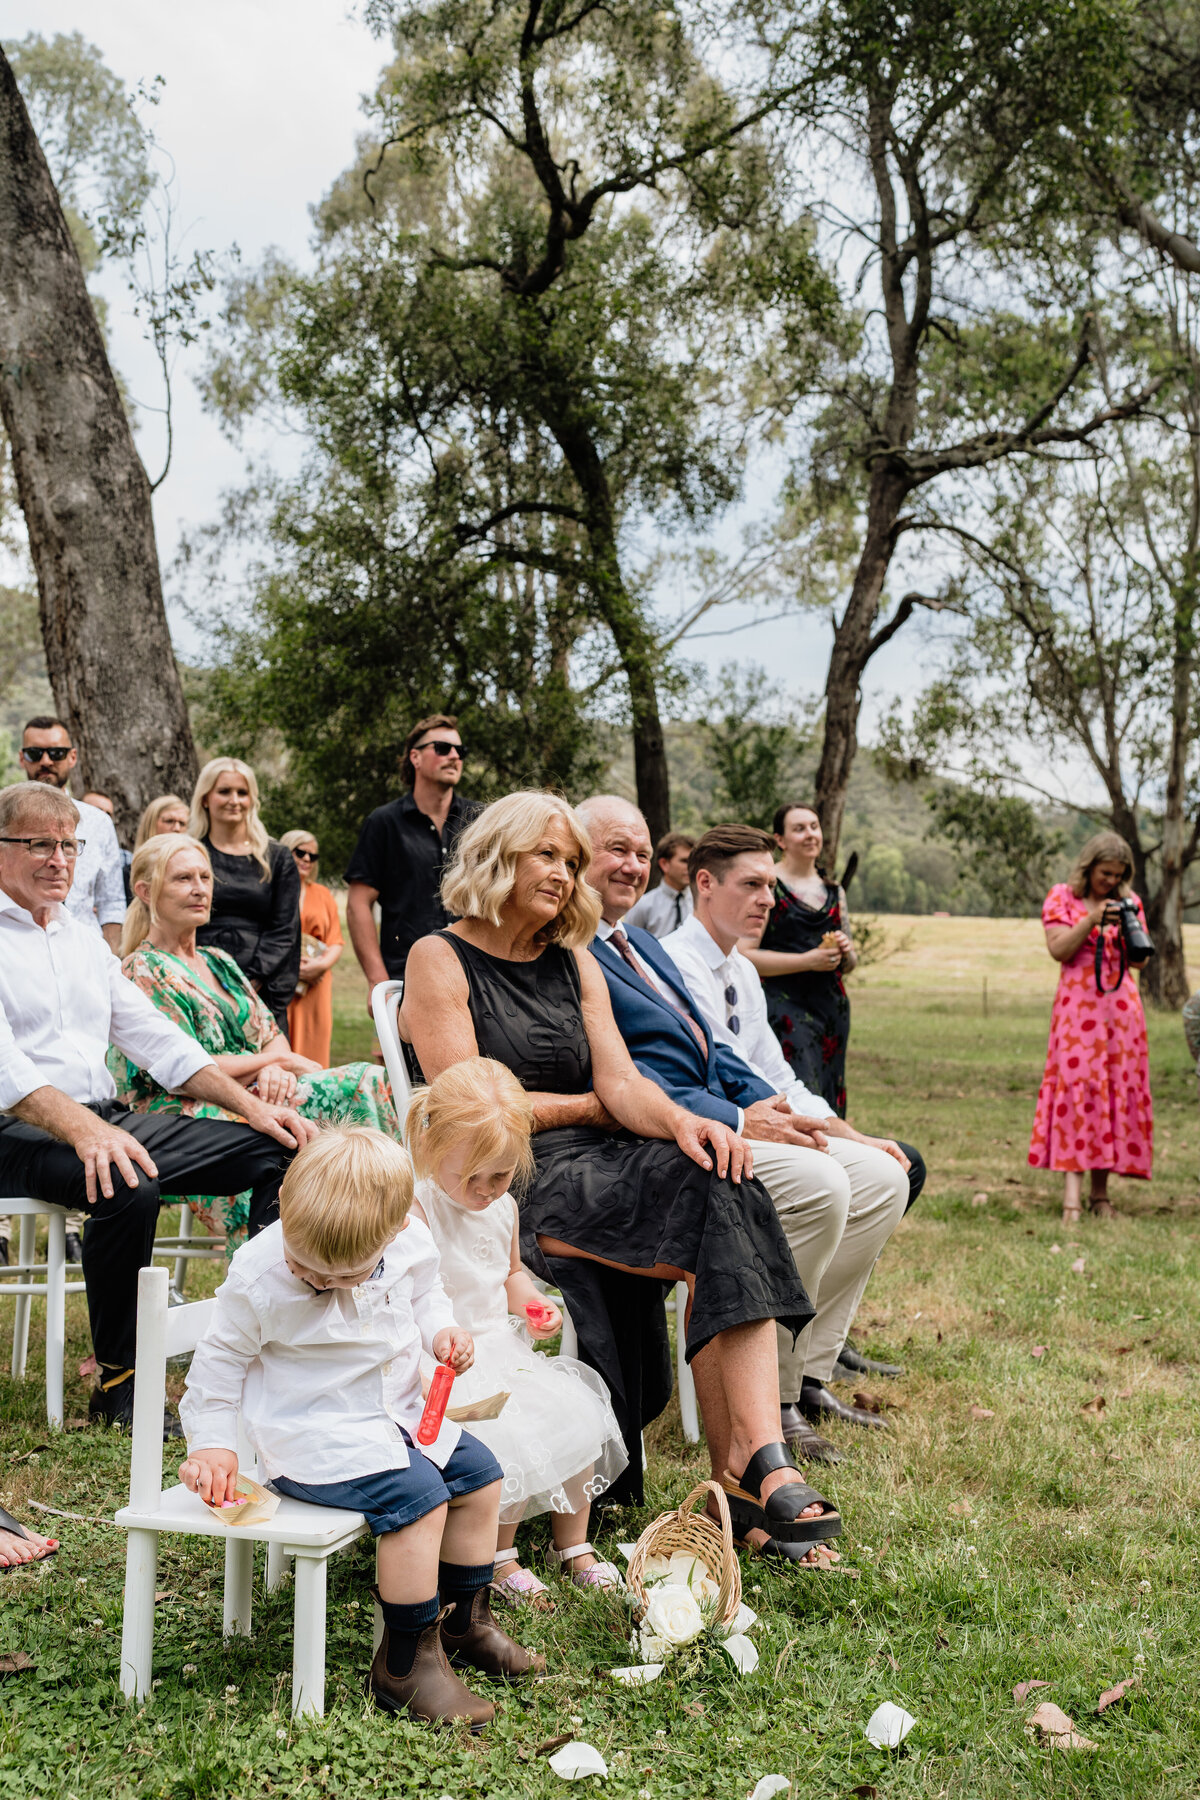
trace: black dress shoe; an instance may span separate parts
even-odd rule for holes
[[[802,1388],[798,1405],[801,1412],[810,1420],[817,1423],[824,1423],[834,1420],[871,1429],[888,1429],[888,1423],[883,1417],[842,1401],[822,1384],[806,1382]]]
[[[65,1235],[65,1257],[68,1264],[81,1264],[82,1254],[81,1240],[79,1234],[68,1231]]]
[[[838,1356],[832,1379],[841,1380],[853,1380],[865,1374],[880,1378],[895,1379],[903,1376],[906,1372],[903,1366],[878,1361],[862,1355],[848,1338]]]
[[[134,1381],[132,1377],[106,1390],[101,1385],[94,1388],[89,1398],[89,1418],[91,1422],[131,1432],[133,1427]],[[180,1422],[168,1407],[164,1407],[162,1442],[184,1438]]]
[[[7,1266],[9,1262],[9,1239],[6,1237],[0,1237],[0,1266]]]
[[[794,1403],[781,1405],[781,1433],[794,1458],[808,1462],[836,1464],[844,1460],[843,1454],[829,1441],[814,1430]]]

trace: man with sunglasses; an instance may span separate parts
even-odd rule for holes
[[[347,922],[354,949],[368,983],[368,1014],[375,985],[388,979],[403,979],[408,951],[418,938],[440,930],[451,921],[440,901],[441,879],[462,830],[481,810],[480,804],[457,794],[466,752],[453,715],[436,714],[419,721],[408,734],[401,759],[401,775],[410,793],[373,811],[364,822],[347,870]],[[380,903],[381,927],[376,929],[373,907]]]
[[[75,801],[79,814],[78,836],[81,846],[66,909],[86,924],[99,928],[113,953],[117,953],[126,910],[122,855],[110,812],[86,801]],[[25,724],[19,756],[25,778],[59,790],[68,790],[69,779],[78,762],[78,752],[64,723],[53,716],[36,716]]]

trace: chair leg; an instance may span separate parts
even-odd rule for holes
[[[144,1702],[151,1694],[158,1534],[152,1531],[135,1529],[128,1532],[125,1587],[124,1592],[120,1680],[122,1692],[128,1697]]]
[[[675,1291],[675,1317],[677,1384],[683,1432],[687,1442],[694,1444],[700,1441],[700,1430],[695,1385],[690,1366],[686,1359],[686,1327],[687,1287],[685,1282],[678,1282]]]
[[[293,1665],[293,1715],[311,1714],[321,1716],[324,1710],[326,1614],[326,1558],[312,1558],[297,1554],[295,1561],[295,1599]]]
[[[48,1216],[46,1323],[46,1406],[48,1423],[61,1430],[63,1423],[63,1403],[65,1336],[65,1298],[66,1264],[65,1237],[66,1215],[60,1208],[52,1207]]]
[[[172,1289],[182,1297],[185,1295],[189,1257],[184,1253],[177,1256],[174,1266],[172,1280]],[[194,1223],[191,1208],[186,1199],[181,1201],[177,1237],[190,1240]]]
[[[235,1536],[231,1531],[226,1541],[224,1584],[224,1610],[223,1635],[251,1635],[254,1540]]]
[[[280,1543],[269,1542],[267,1548],[265,1591],[269,1593],[277,1589],[287,1574],[290,1558]]]
[[[26,1370],[31,1302],[30,1294],[19,1294],[15,1300],[12,1372],[14,1379],[24,1380]],[[36,1230],[37,1220],[35,1215],[21,1215],[19,1223],[19,1243],[17,1265],[23,1272],[22,1279],[32,1283],[33,1277],[27,1272],[36,1260]]]

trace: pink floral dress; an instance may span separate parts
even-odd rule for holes
[[[1068,1173],[1100,1168],[1130,1177],[1150,1178],[1153,1152],[1153,1122],[1144,1013],[1135,977],[1128,969],[1116,990],[1097,993],[1094,967],[1097,932],[1094,928],[1076,954],[1062,965],[1051,1018],[1049,1044],[1028,1156],[1029,1165]],[[1073,927],[1088,909],[1066,883],[1056,885],[1047,896],[1042,913],[1043,925]],[[1103,982],[1110,989],[1120,970],[1117,926],[1104,928]],[[1144,922],[1142,902],[1134,896]]]

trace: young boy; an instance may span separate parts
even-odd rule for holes
[[[458,1680],[447,1659],[507,1679],[542,1670],[546,1663],[504,1634],[492,1617],[488,1598],[496,1548],[501,1469],[489,1450],[447,1419],[433,1444],[418,1448],[413,1438],[423,1407],[419,1367],[420,1347],[461,1373],[473,1364],[473,1339],[456,1325],[439,1276],[436,1250],[426,1224],[409,1216],[414,1178],[406,1151],[377,1130],[359,1127],[324,1130],[295,1157],[280,1189],[280,1219],[236,1252],[217,1296],[217,1317],[195,1351],[180,1412],[189,1445],[179,1478],[210,1504],[235,1495],[238,1408],[266,1478],[285,1496],[363,1512],[378,1540],[378,1589],[385,1629],[369,1678],[377,1705],[427,1720],[464,1719],[479,1730],[494,1716],[494,1706]]]

